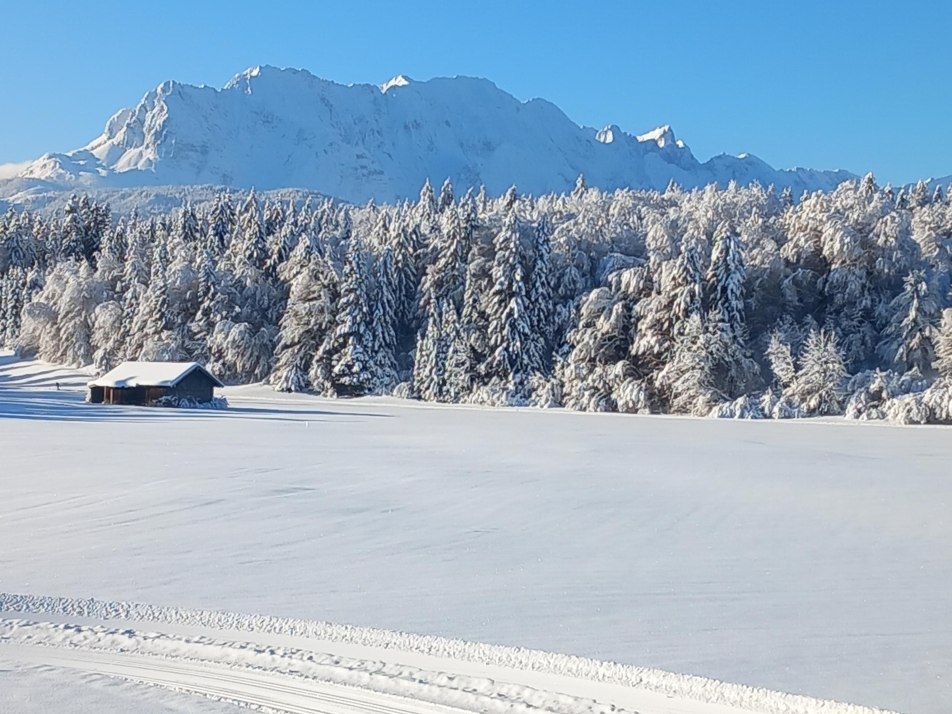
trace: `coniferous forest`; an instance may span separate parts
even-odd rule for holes
[[[200,361],[227,383],[266,381],[279,390],[345,397],[386,393],[438,402],[745,418],[788,418],[833,415],[914,423],[952,423],[952,200],[922,184],[897,192],[868,176],[829,192],[796,197],[759,186],[605,193],[579,182],[571,194],[531,197],[511,189],[499,199],[424,185],[417,203],[357,207],[331,201],[296,205],[222,193],[212,203],[155,216],[112,216],[108,206],[78,195],[55,217],[11,209],[0,221],[0,343],[48,361],[105,370],[126,359]]]

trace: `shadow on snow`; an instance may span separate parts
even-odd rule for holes
[[[146,422],[184,420],[253,419],[271,421],[298,422],[325,421],[320,417],[331,418],[346,417],[369,418],[383,418],[391,415],[373,413],[320,410],[263,408],[242,406],[217,410],[144,407],[96,404],[89,404],[83,401],[83,395],[76,391],[53,391],[34,389],[4,388],[4,383],[0,381],[0,419],[14,419],[48,421],[89,422]]]

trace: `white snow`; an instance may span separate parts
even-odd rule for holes
[[[649,132],[636,137],[637,141],[644,143],[647,142],[652,142],[658,145],[659,148],[663,148],[667,145],[677,143],[670,125],[662,125]]]
[[[449,176],[459,192],[484,184],[490,193],[500,194],[515,183],[521,191],[535,194],[570,190],[581,173],[588,185],[608,190],[623,187],[664,189],[672,179],[686,188],[735,180],[804,190],[828,189],[853,176],[846,172],[778,171],[761,162],[753,170],[732,156],[700,163],[667,126],[637,137],[612,129],[609,134],[575,124],[551,103],[537,99],[523,103],[484,79],[458,77],[416,82],[400,74],[382,86],[366,84],[343,86],[301,70],[259,66],[238,74],[220,90],[167,81],[145,95],[138,105],[113,114],[102,135],[77,151],[41,157],[0,188],[0,195],[14,197],[29,189],[48,191],[80,187],[126,189],[136,186],[216,185],[263,189],[300,187],[355,202],[395,200],[416,197],[426,178],[437,186]]]
[[[162,362],[132,361],[122,363],[98,378],[89,382],[89,386],[120,388],[131,388],[141,386],[173,387],[194,370],[206,371],[202,366],[195,362]]]
[[[949,464],[952,456],[950,429],[894,427],[840,422],[748,422],[426,406],[386,398],[337,401],[275,394],[262,387],[226,388],[231,409],[213,413],[82,404],[86,376],[9,358],[0,368],[0,590],[329,621],[559,652],[916,714],[946,714],[952,707],[952,627],[947,613],[952,578]],[[141,611],[118,611],[120,616],[148,621]],[[464,661],[464,646],[442,655]]]
[[[412,80],[404,75],[396,75],[385,83],[380,86],[381,92],[384,93],[393,88],[410,86]]]
[[[0,710],[6,714],[182,714],[241,714],[249,710],[232,704],[196,697],[190,693],[177,692],[91,671],[87,668],[68,667],[52,667],[47,663],[37,665],[20,660],[16,662],[4,658],[0,644]]]

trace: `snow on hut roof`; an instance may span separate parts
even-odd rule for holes
[[[119,388],[130,388],[143,386],[154,387],[173,387],[189,374],[196,369],[203,372],[219,387],[225,386],[198,362],[144,362],[130,361],[124,362],[100,377],[90,382],[88,386]]]

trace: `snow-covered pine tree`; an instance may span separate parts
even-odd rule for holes
[[[129,326],[126,322],[122,304],[114,299],[98,304],[91,315],[92,332],[93,364],[100,373],[108,371],[114,367],[120,362],[125,351],[129,338]]]
[[[270,244],[274,237],[278,234],[282,226],[289,222],[289,217],[285,210],[285,206],[280,202],[267,198],[264,203],[262,214],[262,225],[266,239]],[[293,213],[293,206],[291,206],[289,212]],[[290,216],[290,222],[293,222],[293,216]]]
[[[378,393],[390,393],[398,382],[396,319],[396,272],[391,248],[385,247],[379,260],[376,272],[375,289],[371,307],[372,345],[370,351],[373,360],[374,384],[374,391]]]
[[[465,265],[468,248],[463,224],[457,211],[451,209],[441,215],[439,232],[433,259],[421,280],[417,302],[419,311],[425,320],[429,318],[431,296],[440,302],[450,302],[458,309],[462,304],[465,287]]]
[[[448,304],[442,312],[441,336],[446,346],[446,359],[444,371],[444,384],[442,397],[444,401],[451,403],[459,403],[465,401],[470,395],[472,391],[472,376],[469,371],[470,367],[468,345],[465,340],[455,308]]]
[[[310,378],[313,361],[323,340],[329,338],[335,326],[335,314],[338,297],[337,275],[320,255],[312,254],[306,268],[292,280],[287,308],[281,319],[275,354],[275,366],[270,379],[276,390],[290,392],[302,392],[313,389]]]
[[[578,174],[572,193],[572,198],[579,200],[583,198],[587,189],[587,186],[583,174]]]
[[[488,349],[488,322],[484,308],[483,297],[488,291],[491,284],[491,260],[481,254],[481,245],[474,244],[469,254],[465,276],[463,301],[460,319],[460,333],[462,342],[465,346],[466,368],[471,388],[478,382],[483,382],[485,378],[482,368],[486,361]]]
[[[489,353],[484,371],[494,385],[505,390],[506,400],[511,403],[526,403],[529,395],[529,382],[533,373],[538,370],[531,360],[530,348],[532,327],[528,310],[520,231],[514,204],[507,212],[494,242],[495,255],[492,272],[493,286],[486,298],[485,310],[488,320],[488,343]]]
[[[672,299],[671,306],[672,322],[675,326],[686,320],[693,315],[701,314],[702,308],[704,271],[701,260],[700,249],[697,239],[684,241],[680,252],[674,263],[670,280],[663,280],[662,285],[666,290],[670,290]]]
[[[392,249],[396,279],[395,304],[398,340],[403,336],[415,334],[419,316],[417,299],[420,277],[417,261],[417,253],[413,244],[410,228],[404,224],[409,219],[403,211],[395,217],[391,225],[390,245]]]
[[[935,358],[934,367],[936,372],[944,379],[952,380],[952,308],[948,308],[943,311],[941,323],[937,333],[935,344]]]
[[[711,261],[707,276],[708,284],[710,309],[716,312],[721,322],[725,324],[730,334],[737,340],[742,339],[745,321],[744,283],[746,276],[746,268],[744,260],[744,247],[739,236],[726,223],[722,223],[715,233],[712,248]]]
[[[225,320],[216,324],[210,339],[209,349],[212,356],[211,368],[224,381],[232,381],[240,383],[258,382],[265,380],[270,372],[273,352],[274,333],[270,328],[257,328],[246,322],[235,322]]]
[[[186,246],[192,246],[199,242],[201,237],[201,233],[196,213],[190,201],[187,201],[185,205],[178,214],[176,225],[176,234],[179,240]]]
[[[576,326],[567,335],[568,351],[566,357],[558,363],[558,375],[562,383],[562,398],[567,408],[585,411],[614,411],[617,406],[614,396],[615,385],[611,377],[615,366],[623,361],[629,349],[630,324],[625,303],[617,299],[606,286],[594,289],[582,299],[577,312]]]
[[[441,305],[434,298],[433,303],[434,307],[429,314],[421,336],[417,341],[416,349],[414,353],[414,364],[412,386],[414,395],[425,401],[437,401],[441,395],[443,378],[443,371],[445,363],[440,354],[443,343],[441,332],[442,322],[440,312]]]
[[[150,361],[161,361],[165,359],[176,359],[167,354],[169,319],[168,289],[166,281],[165,266],[156,260],[153,264],[149,281],[130,326],[130,339],[131,351],[135,359]]]
[[[795,362],[790,345],[786,342],[777,330],[771,333],[766,355],[767,361],[774,375],[777,385],[781,391],[791,387],[796,380],[797,371]]]
[[[72,194],[64,210],[64,217],[60,233],[56,254],[59,260],[80,259],[85,257],[85,247],[87,243],[86,227],[83,221],[80,200],[78,194]]]
[[[416,206],[417,220],[424,223],[429,223],[433,221],[438,210],[438,206],[436,196],[433,187],[427,177],[421,189],[418,202]]]
[[[716,359],[712,352],[711,339],[699,313],[691,316],[679,326],[670,359],[658,375],[657,382],[671,412],[701,416],[707,416],[718,402],[726,401],[726,396],[718,389],[715,376]]]
[[[265,267],[269,257],[268,245],[260,208],[256,193],[252,190],[238,212],[236,237],[231,246],[233,253],[233,264],[240,270],[252,269],[262,271]]]
[[[6,227],[0,235],[0,274],[13,267],[29,270],[40,262],[41,254],[41,246],[39,241],[34,237],[32,227],[28,220],[23,220],[26,214],[16,215],[11,207],[5,218]]]
[[[656,373],[669,359],[677,329],[689,316],[702,314],[703,271],[700,257],[699,236],[690,232],[682,241],[681,249],[676,258],[663,259],[659,256],[646,267],[634,269],[630,274],[625,291],[635,319],[631,356],[643,374]]]
[[[27,279],[27,271],[22,267],[15,265],[8,269],[6,273],[0,276],[0,346],[13,346],[20,331],[21,313],[25,303],[25,296],[23,288]]]
[[[442,184],[437,204],[437,208],[438,212],[443,213],[452,208],[454,203],[454,192],[451,180],[447,177]]]
[[[114,260],[121,265],[125,262],[128,247],[127,230],[125,220],[120,218],[112,229],[107,232],[104,238],[102,248],[102,253],[103,257]]]
[[[712,340],[709,350],[716,360],[716,382],[718,389],[732,400],[746,391],[757,372],[757,366],[750,357],[747,342],[745,292],[746,267],[744,257],[744,246],[739,236],[723,221],[715,232],[712,248],[711,262],[708,271],[708,284],[710,309],[707,322],[707,331]]]
[[[217,256],[223,256],[230,245],[235,225],[235,210],[230,198],[226,192],[220,192],[212,209],[205,235],[205,247],[209,249]]]
[[[56,340],[59,344],[59,355],[56,361],[73,366],[87,366],[93,362],[92,330],[91,317],[96,305],[101,299],[101,288],[95,280],[91,266],[87,261],[70,264],[71,269],[64,272],[65,286],[56,308],[58,316]]]
[[[843,409],[845,380],[848,376],[842,352],[834,335],[824,331],[811,330],[804,343],[796,378],[793,384],[784,392],[800,405],[803,415],[808,416],[819,416],[841,414]]]
[[[333,393],[339,396],[360,396],[375,391],[374,375],[371,366],[373,362],[373,332],[370,322],[370,310],[368,300],[366,259],[363,246],[352,237],[347,253],[342,276],[337,321],[334,331],[332,348],[334,358],[330,376]]]
[[[891,303],[888,310],[889,318],[882,345],[882,356],[888,362],[903,370],[917,369],[922,375],[930,372],[935,354],[933,338],[940,319],[939,307],[932,295],[926,275],[922,270],[914,270],[905,278],[903,290]]]
[[[528,334],[529,343],[527,347],[532,370],[536,373],[544,374],[549,372],[551,361],[552,344],[554,337],[553,311],[554,307],[554,295],[552,283],[551,250],[551,234],[548,219],[543,215],[537,223],[533,232],[534,242],[534,257],[527,292],[527,307],[529,311],[530,330]]]

